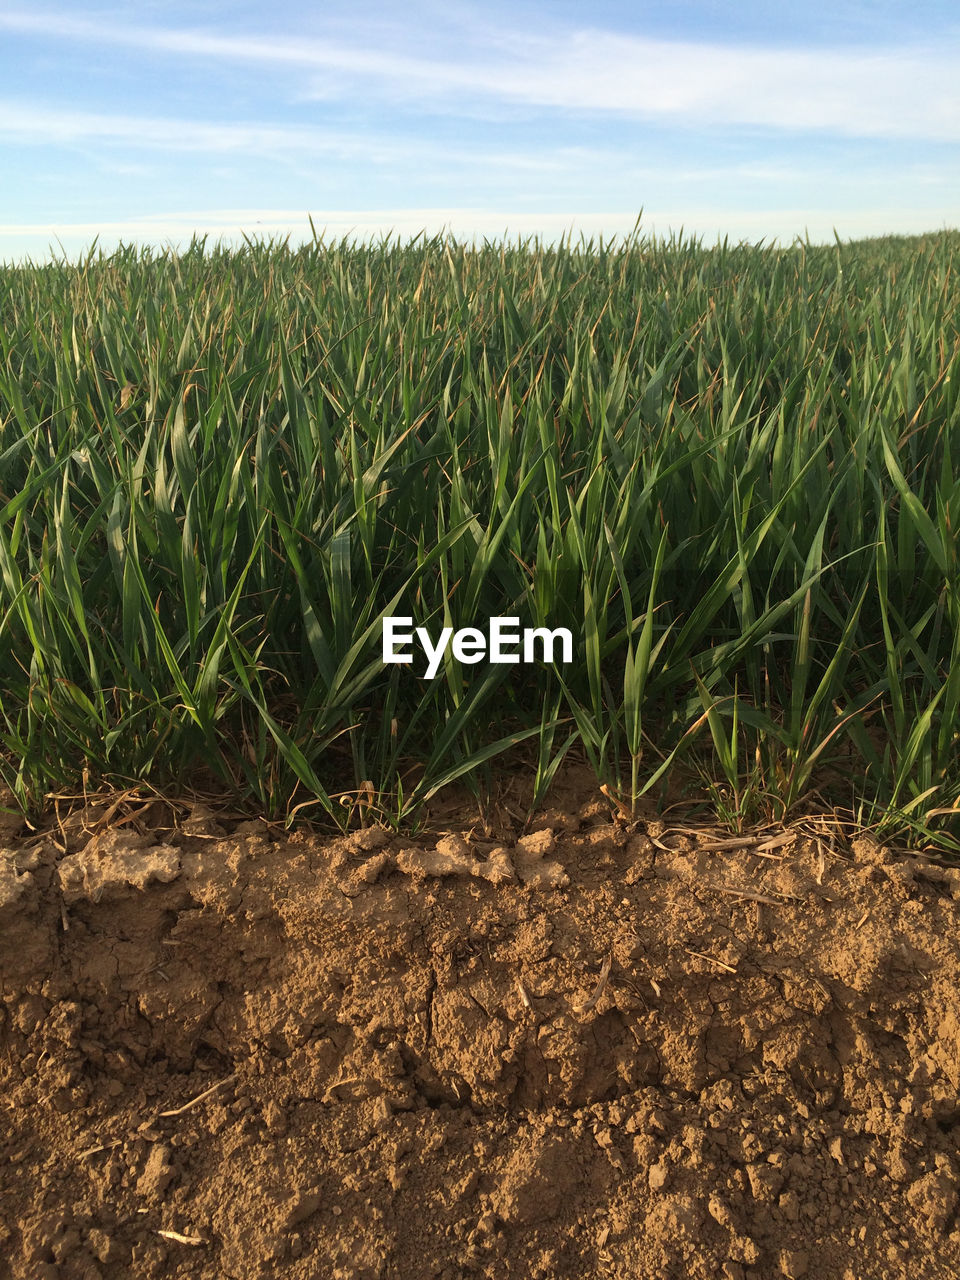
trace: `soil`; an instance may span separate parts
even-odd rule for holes
[[[959,1276],[960,871],[809,821],[720,849],[718,832],[620,820],[604,798],[561,797],[523,833],[505,819],[493,831],[448,814],[447,834],[397,837],[376,826],[334,840],[253,821],[227,824],[199,803],[182,823],[164,825],[107,811],[26,839],[15,821],[0,830],[0,1276],[21,1280],[149,1278],[395,1280],[472,1277],[876,1280]]]

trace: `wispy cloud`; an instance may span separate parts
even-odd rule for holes
[[[404,165],[428,160],[454,166],[479,166],[546,172],[560,168],[569,158],[564,148],[539,152],[506,150],[372,134],[313,126],[210,122],[179,118],[76,111],[16,100],[0,100],[0,138],[39,147],[102,142],[120,144],[133,150],[213,153],[228,159],[231,155],[300,159],[323,154],[350,162]]]
[[[54,39],[89,42],[101,46],[127,47],[150,53],[176,54],[225,61],[251,62],[261,65],[296,66],[307,69],[382,76],[391,79],[411,79],[422,76],[438,87],[456,85],[457,71],[430,60],[335,42],[263,35],[254,37],[214,34],[197,29],[174,29],[100,22],[63,13],[38,14],[25,11],[0,12],[0,29]]]
[[[518,74],[504,70],[498,78],[503,94],[534,104],[681,118],[700,126],[739,124],[797,130],[820,130],[849,135],[892,137],[916,136],[960,140],[960,90],[957,86],[956,59],[930,54],[891,51],[863,53],[719,47],[690,43],[631,39],[600,32],[583,32],[552,48],[546,48]]]
[[[0,141],[28,145],[34,153],[45,147],[95,147],[96,162],[118,173],[133,174],[148,172],[143,162],[150,153],[213,155],[225,162],[253,157],[307,163],[316,158],[378,166],[442,165],[445,172],[461,168],[474,173],[485,170],[557,178],[611,173],[638,183],[664,181],[665,165],[638,161],[638,149],[620,140],[601,147],[567,144],[512,148],[417,137],[409,133],[394,135],[294,124],[264,125],[253,122],[206,121],[181,117],[132,115],[121,112],[77,111],[18,99],[0,98]],[[802,186],[829,180],[835,187],[848,181],[861,190],[865,185],[886,186],[884,173],[851,172],[848,164],[817,158],[815,165],[810,159],[713,163],[671,163],[665,174],[674,188],[702,189],[705,184],[732,181]],[[902,170],[911,183],[932,187],[957,187],[956,174],[944,168],[913,163]]]
[[[349,83],[363,82],[375,94],[403,100],[442,100],[448,110],[471,98],[535,108],[672,119],[698,125],[734,125],[829,132],[852,136],[960,141],[960,89],[956,72],[960,48],[886,48],[858,52],[721,46],[695,42],[644,39],[598,30],[561,30],[554,34],[518,33],[514,53],[503,51],[492,32],[489,43],[433,57],[415,56],[378,43],[376,30],[364,31],[364,44],[286,37],[215,34],[202,30],[102,23],[66,15],[15,10],[0,14],[0,29],[165,54],[334,73]],[[315,96],[328,98],[328,86]]]
[[[0,137],[33,145],[58,145],[82,142],[103,141],[182,151],[206,151],[274,154],[294,149],[330,152],[346,156],[355,154],[355,148],[362,144],[368,152],[373,145],[369,139],[346,134],[286,126],[271,127],[245,123],[239,124],[209,123],[189,119],[75,111],[19,101],[0,100]]]

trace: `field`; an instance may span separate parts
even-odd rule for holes
[[[175,785],[203,765],[217,786],[266,812],[351,821],[362,799],[368,815],[399,824],[443,784],[462,777],[489,794],[498,755],[527,749],[540,799],[562,755],[574,747],[629,808],[684,763],[707,783],[723,818],[739,822],[791,814],[820,780],[835,803],[877,828],[958,846],[949,811],[960,796],[960,577],[958,573],[958,237],[778,251],[632,241],[618,247],[316,246],[154,256],[144,252],[4,271],[0,279],[0,669],[4,778],[27,813],[80,786]],[[466,666],[448,651],[439,678],[381,662],[381,617],[404,614],[434,633],[515,615],[523,626],[571,629],[575,662],[561,667]]]
[[[960,1262],[957,1202],[960,838],[960,233],[788,249],[648,241],[462,246],[450,241],[138,251],[0,269],[0,784],[0,1075],[7,1112],[0,1140],[0,1277],[329,1277],[339,1280],[482,1276],[873,1280],[956,1275]],[[384,664],[384,617],[430,637],[503,619],[572,636],[570,662],[478,663],[464,646]]]

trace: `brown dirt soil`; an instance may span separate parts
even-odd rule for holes
[[[333,841],[244,822],[228,834],[202,806],[176,830],[139,829],[133,821],[25,840],[0,829],[0,1082],[0,1275],[16,1280],[148,1278],[398,1280],[476,1276],[855,1280],[960,1276],[957,1212],[960,1060],[959,872],[858,839],[845,848],[806,824],[772,847],[711,848],[715,834],[611,821],[610,805],[597,801],[544,814],[528,835],[393,838],[377,827]]]

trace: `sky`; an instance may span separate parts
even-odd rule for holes
[[[590,0],[452,0],[405,3],[286,0],[126,0],[121,4],[0,2],[0,261],[79,255],[94,243],[187,244],[195,233],[217,240],[287,236],[296,244],[316,232],[330,238],[449,232],[461,239],[622,235],[639,225],[646,234],[788,243],[960,227],[960,5],[950,0],[813,0],[801,7],[777,0]]]

